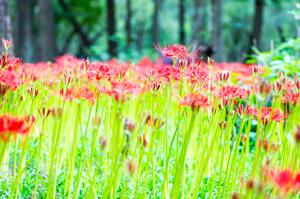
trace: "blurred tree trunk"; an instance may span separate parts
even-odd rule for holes
[[[184,27],[185,17],[184,19],[185,15],[185,6],[184,8],[185,1],[183,0],[179,0],[179,39],[181,44],[185,44],[185,34]]]
[[[263,22],[264,4],[264,0],[255,0],[255,12],[253,16],[252,33],[251,31],[250,37],[249,48],[248,52],[251,53],[251,46],[253,45],[257,47],[258,48],[260,47],[260,43],[262,28]]]
[[[136,36],[137,34],[136,39],[136,47],[138,52],[141,52],[142,48],[143,50],[144,45],[144,41],[145,25],[145,21],[140,19],[140,20],[137,21]]]
[[[1,42],[0,47],[0,54],[2,53],[3,49],[2,41],[1,40],[4,39],[12,41],[12,32],[11,21],[9,13],[8,0],[0,0],[0,42]],[[12,55],[13,54],[13,50],[11,46],[10,54]]]
[[[116,28],[115,11],[115,4],[114,0],[107,0],[107,22],[108,40],[108,51],[111,56],[116,56],[117,54],[116,50],[117,46],[117,43],[115,39]]]
[[[159,9],[161,5],[160,4],[161,0],[154,0],[154,11],[153,16],[152,29],[153,33],[152,31],[153,42],[154,44],[158,44],[160,41],[160,36],[159,38],[160,32],[159,15]]]
[[[211,40],[213,45],[214,54],[215,56],[214,57],[216,61],[224,61],[223,42],[223,0],[211,0],[212,10],[212,36]]]
[[[205,22],[204,18],[205,14],[205,0],[193,0],[193,4],[192,9],[193,7],[192,22],[192,32],[191,39],[192,43],[196,46],[200,44],[203,40],[201,37],[201,32],[203,32],[205,28]]]
[[[126,8],[127,12],[126,15],[127,13],[126,20],[126,26],[127,42],[127,47],[130,47],[131,46],[132,38],[132,34],[131,23],[132,15],[131,0],[126,0]]]
[[[41,58],[43,61],[47,61],[52,60],[55,58],[56,54],[56,49],[55,30],[55,26],[53,8],[52,1],[50,0],[38,0],[39,6],[39,12],[40,40]]]
[[[16,17],[15,48],[15,52],[16,56],[23,59],[23,61],[32,61],[33,57],[33,5],[33,1],[31,0],[16,0]]]

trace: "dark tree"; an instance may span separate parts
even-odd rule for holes
[[[3,50],[3,46],[1,40],[4,39],[12,41],[12,34],[11,21],[8,8],[8,0],[0,0],[0,43],[1,41],[0,48],[0,54]],[[12,54],[13,53],[12,48],[11,49],[10,53]]]
[[[39,14],[40,40],[41,60],[46,61],[52,60],[55,58],[56,54],[56,49],[55,30],[55,26],[53,9],[52,0],[40,0],[38,1],[39,5]]]
[[[153,42],[154,44],[158,44],[160,41],[160,36],[159,38],[160,32],[159,15],[159,10],[161,5],[160,4],[161,0],[154,0],[154,10],[153,14],[152,29],[153,32],[152,33]]]
[[[201,37],[201,32],[203,32],[205,28],[205,0],[193,0],[193,4],[192,9],[193,9],[192,18],[192,32],[191,39],[192,43],[196,46],[200,44],[203,40]]]
[[[254,4],[255,10],[253,17],[252,31],[250,35],[249,50],[249,54],[251,51],[251,46],[253,45],[259,48],[260,44],[261,34],[263,22],[264,4],[264,0],[255,0],[255,6]]]
[[[211,40],[213,45],[213,49],[215,57],[213,58],[217,61],[223,61],[224,57],[223,46],[223,6],[223,0],[211,0],[212,10],[212,36]]]
[[[23,59],[23,61],[32,61],[33,57],[33,9],[34,5],[32,0],[16,0],[16,12],[15,37],[15,52],[16,56]]]
[[[183,0],[179,0],[179,39],[181,44],[184,44],[185,42],[185,33],[184,29],[185,15],[185,6],[184,8],[185,1]]]
[[[127,13],[126,18],[126,26],[127,42],[127,47],[130,47],[131,46],[132,38],[132,32],[131,25],[132,15],[131,0],[126,0],[126,9],[127,11],[126,15]]]
[[[115,1],[113,0],[108,0],[106,1],[107,7],[107,23],[108,41],[108,51],[111,56],[116,56],[117,54],[117,50],[116,52],[117,47],[117,43],[115,39],[116,27],[115,10]]]

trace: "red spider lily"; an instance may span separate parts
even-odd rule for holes
[[[295,134],[295,141],[298,145],[300,142],[300,126],[298,126]]]
[[[156,93],[160,88],[161,86],[161,82],[157,81],[154,80],[154,81],[148,83],[148,88],[152,93]]]
[[[260,85],[259,89],[260,93],[267,95],[272,91],[272,85],[267,83],[264,83]]]
[[[54,117],[61,117],[63,112],[62,108],[51,108],[51,115]]]
[[[0,85],[7,88],[7,89],[16,90],[23,82],[20,78],[20,77],[15,71],[11,70],[0,70]]]
[[[182,100],[180,104],[184,106],[189,106],[191,107],[193,111],[195,111],[199,110],[200,107],[204,107],[203,108],[210,106],[209,105],[208,97],[204,95],[198,94],[193,94],[193,93],[185,96],[183,100]]]
[[[143,91],[143,90],[140,86],[140,85],[125,81],[121,81],[123,82],[111,82],[111,89],[106,88],[102,88],[101,90],[102,92],[114,97],[116,101],[125,101],[129,96],[130,95],[137,94]]]
[[[287,92],[283,95],[282,100],[281,98],[282,103],[295,103],[299,102],[300,98],[300,93],[294,93],[287,91],[289,92]]]
[[[45,119],[50,115],[51,111],[50,109],[46,109],[44,106],[41,110],[39,107],[38,111],[41,117]]]
[[[164,125],[164,122],[160,119],[156,117],[153,118],[149,113],[146,118],[146,121],[145,121],[147,125],[153,128],[158,129]]]
[[[85,99],[89,101],[90,102],[92,103],[90,104],[94,104],[95,98],[96,98],[94,92],[92,92],[89,88],[85,87],[80,87],[76,92],[76,97],[79,99]]]
[[[297,78],[295,81],[295,86],[299,91],[300,89],[300,82]]]
[[[37,97],[37,96],[39,92],[39,90],[38,89],[34,89],[32,86],[29,90],[28,88],[28,92],[30,96],[34,98]]]
[[[107,145],[107,138],[106,137],[102,137],[100,141],[100,145],[102,149],[105,149]]]
[[[133,122],[126,118],[124,122],[124,129],[130,132],[133,132],[135,128],[135,124]]]
[[[62,89],[60,90],[60,94],[65,100],[70,101],[74,99],[85,99],[89,101],[93,104],[94,104],[95,98],[95,94],[89,88],[85,87],[81,87],[77,89],[72,88]]]
[[[296,193],[300,191],[300,172],[298,172],[296,173],[289,169],[279,170],[272,170],[267,167],[263,169],[263,175],[267,177],[267,181],[268,179],[272,184],[276,186],[278,190],[285,192],[296,192]]]
[[[227,122],[225,121],[220,121],[219,124],[220,129],[225,129],[227,125]]]
[[[139,136],[139,140],[143,146],[143,147],[147,147],[148,142],[147,138],[145,134],[141,134],[143,135]]]
[[[33,117],[23,117],[25,118],[11,116],[9,115],[2,115],[4,116],[0,116],[0,137],[2,140],[3,141],[8,141],[8,137],[9,135],[13,135],[16,136],[17,134],[24,135],[28,134],[29,133],[32,126],[35,121],[35,118]]]
[[[204,65],[202,66],[193,66],[189,67],[185,70],[185,74],[184,74],[187,79],[193,84],[198,83],[207,83],[209,79],[209,73],[208,68]]]
[[[2,43],[5,50],[7,51],[11,46],[12,42],[11,41],[6,39],[2,39]]]
[[[188,49],[183,45],[173,44],[175,45],[169,45],[163,48],[162,48],[158,46],[156,47],[162,54],[162,56],[167,57],[172,57],[177,58],[181,60],[186,59],[189,57]]]
[[[293,186],[294,180],[293,174],[291,170],[284,170],[282,171],[278,171],[278,172],[274,174],[273,179],[274,182],[279,188],[287,191],[288,190]]]
[[[226,82],[228,80],[229,76],[229,72],[218,72],[216,75],[216,79],[217,81]]]
[[[131,173],[131,175],[134,174],[137,169],[137,163],[135,161],[129,160],[126,164],[127,169],[130,175]]]
[[[278,109],[277,109],[273,111],[272,110],[271,119],[272,120],[276,122],[282,122],[284,118],[284,116],[282,112]]]
[[[85,71],[87,76],[89,80],[94,80],[107,79],[109,80],[124,77],[130,67],[130,63],[125,63],[119,62],[116,60],[112,60],[110,61],[105,63],[101,62],[96,62],[92,63],[88,61],[84,61],[81,66],[81,70]]]
[[[253,74],[257,74],[259,71],[259,69],[257,65],[253,65],[255,66],[252,66],[252,70]]]
[[[274,86],[277,91],[281,91],[283,87],[283,84],[280,82],[278,80],[275,84],[275,86]]]
[[[60,92],[60,96],[62,96],[65,100],[70,101],[74,99],[75,97],[75,89],[73,88],[68,88],[66,89],[61,89]]]
[[[217,95],[221,98],[224,104],[226,104],[229,102],[227,101],[233,100],[234,103],[236,103],[236,100],[239,99],[244,99],[248,96],[250,95],[250,90],[245,89],[238,86],[233,86],[225,85],[227,86],[222,86],[219,90]]]
[[[240,80],[243,80],[252,77],[253,71],[252,72],[252,67],[253,66],[240,63],[217,63],[213,64],[213,66],[214,69],[223,70],[229,71],[231,73],[235,73],[239,75],[237,78]]]
[[[257,108],[256,108],[252,106],[247,106],[246,110],[246,114],[249,116],[252,116],[257,117],[258,113]]]
[[[263,148],[266,152],[269,152],[271,149],[274,153],[275,152],[277,151],[279,146],[277,146],[279,145],[275,143],[271,143],[267,140],[258,140],[258,146],[259,148]]]

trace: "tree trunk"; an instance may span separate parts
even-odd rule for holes
[[[108,51],[111,56],[116,56],[117,54],[116,47],[117,49],[117,43],[115,39],[116,27],[115,10],[115,4],[114,0],[107,0],[107,23],[108,41]]]
[[[16,0],[16,17],[15,48],[15,52],[16,56],[23,59],[23,61],[32,61],[33,59],[33,8],[33,4],[32,0]]]
[[[41,59],[44,61],[49,61],[54,59],[56,55],[55,31],[55,26],[53,9],[52,2],[51,0],[40,0],[38,1],[39,5],[39,12],[40,32],[40,36]]]
[[[158,44],[160,41],[160,36],[159,38],[160,32],[159,15],[160,1],[162,0],[154,0],[154,11],[153,16],[152,29],[153,33],[152,31],[153,42],[154,44]]]
[[[223,26],[223,20],[222,22],[223,16],[223,0],[211,0],[212,10],[212,38],[211,38],[213,46],[214,54],[215,55],[214,58],[216,61],[222,61],[224,60],[223,43],[223,30],[222,32]]]
[[[180,43],[184,45],[185,43],[185,34],[184,27],[185,17],[184,19],[185,15],[185,11],[184,2],[185,4],[184,0],[179,0],[179,37]]]
[[[126,21],[126,26],[127,42],[127,47],[130,47],[132,42],[132,38],[131,23],[132,15],[131,0],[126,0],[126,8],[127,12]]]
[[[193,4],[192,9],[193,7],[192,20],[192,31],[191,40],[194,45],[197,46],[204,40],[200,37],[202,37],[201,32],[203,32],[205,28],[205,19],[204,21],[205,15],[205,8],[206,8],[205,4],[205,0],[193,0]]]
[[[251,53],[251,46],[253,45],[257,47],[258,49],[260,46],[261,33],[262,29],[263,21],[264,3],[264,0],[255,0],[255,12],[253,18],[253,22],[252,31],[250,35],[249,49],[249,53]]]
[[[12,34],[11,21],[8,8],[8,0],[0,0],[0,40],[4,39],[12,41]],[[0,54],[3,52],[3,48],[2,41],[0,41],[1,42],[0,49]],[[12,55],[13,54],[13,50],[11,46],[10,52],[8,52]]]

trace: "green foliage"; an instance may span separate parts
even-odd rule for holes
[[[256,62],[260,65],[266,67],[269,72],[268,72],[266,77],[271,80],[274,80],[277,76],[278,72],[282,72],[287,75],[287,76],[292,77],[295,75],[299,77],[300,75],[300,39],[292,39],[287,42],[280,45],[276,48],[270,51],[264,52],[260,52],[259,50],[255,49],[256,54],[252,57],[254,58],[248,61],[251,62]]]

